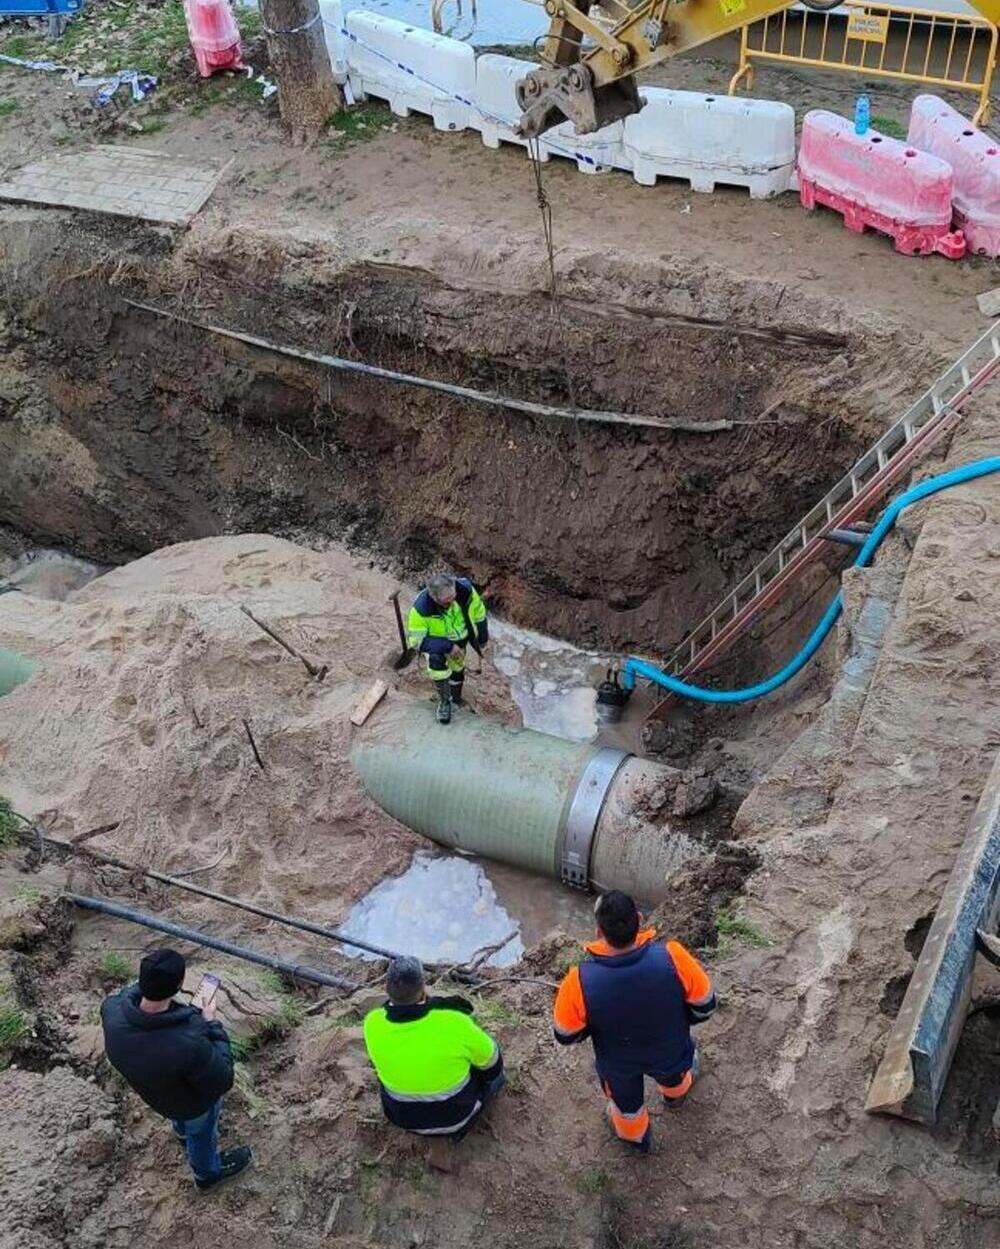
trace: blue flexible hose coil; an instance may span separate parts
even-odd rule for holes
[[[781,669],[765,681],[738,690],[718,691],[693,685],[665,673],[653,665],[634,657],[628,658],[622,667],[622,685],[629,691],[634,690],[637,677],[641,677],[678,695],[708,703],[735,703],[754,700],[774,692],[803,669],[821,647],[842,612],[842,592],[838,592],[800,651]],[[965,465],[920,483],[902,494],[889,505],[859,551],[854,563],[857,568],[866,566],[902,511],[909,506],[935,493],[1000,470],[1000,457],[989,457]]]

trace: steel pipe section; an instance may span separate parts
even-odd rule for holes
[[[510,727],[488,718],[461,713],[449,727],[438,725],[431,705],[401,696],[386,701],[359,733],[351,752],[351,761],[371,799],[397,820],[446,848],[504,861],[579,888],[622,888],[649,904],[664,898],[668,872],[700,850],[689,838],[673,835],[667,827],[647,823],[636,814],[640,791],[668,778],[672,769],[638,759],[619,749],[571,742],[531,730]]]

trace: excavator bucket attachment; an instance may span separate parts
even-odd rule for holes
[[[866,1110],[894,1114],[928,1124],[935,1123],[938,1104],[967,1013],[977,949],[988,955],[1000,949],[1000,943],[988,935],[995,931],[1000,907],[1000,760],[998,756],[954,865],[890,1036],[883,1058],[869,1089]]]
[[[634,76],[625,77],[595,88],[592,73],[587,64],[577,63],[566,67],[542,68],[531,72],[516,84],[516,95],[523,114],[515,130],[522,138],[535,138],[568,119],[578,134],[590,133],[639,111],[644,103],[639,96]]]

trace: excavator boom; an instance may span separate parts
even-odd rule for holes
[[[632,6],[621,0],[545,0],[545,10],[551,19],[542,54],[545,64],[518,82],[516,90],[522,114],[517,130],[524,138],[534,138],[568,118],[578,134],[591,132],[638,111],[642,106],[634,76],[637,72],[792,6],[797,0],[640,0]],[[1000,25],[1000,0],[968,0],[989,22]],[[824,11],[837,7],[841,0],[804,0],[808,7]]]

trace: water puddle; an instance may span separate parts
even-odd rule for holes
[[[472,858],[420,852],[402,875],[382,882],[354,906],[340,929],[346,935],[420,958],[425,963],[468,963],[486,948],[505,943],[482,962],[484,966],[507,967],[519,962],[526,949],[557,928],[583,938],[592,934],[592,900],[585,895],[561,888],[553,882],[502,864],[490,863],[487,868]],[[344,953],[363,958],[375,957],[346,947]]]
[[[493,618],[490,625],[491,655],[495,667],[509,679],[512,697],[520,710],[525,727],[573,741],[591,741],[597,736],[596,686],[605,674],[609,661],[596,653],[579,650],[568,643]]]
[[[466,963],[485,948],[508,940],[485,961],[485,965],[503,967],[518,962],[524,951],[519,925],[500,904],[494,887],[480,864],[459,856],[436,856],[420,853],[403,875],[383,881],[353,907],[341,929],[345,934],[419,957],[425,963]]]
[[[0,559],[0,592],[9,592],[13,589],[38,598],[61,601],[100,575],[105,570],[97,565],[55,549],[40,548],[25,553],[9,560]]]

